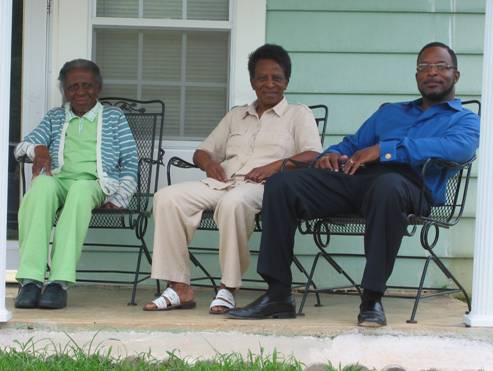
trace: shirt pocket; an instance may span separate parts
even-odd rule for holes
[[[229,133],[227,138],[226,147],[226,158],[228,159],[235,156],[239,155],[244,152],[249,144],[249,138],[246,129],[242,128],[233,128]]]
[[[289,131],[285,130],[266,130],[260,132],[256,139],[255,147],[255,151],[266,156],[274,158],[282,158],[294,154],[295,146],[294,137]]]

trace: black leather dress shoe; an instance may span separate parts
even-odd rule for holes
[[[235,319],[258,319],[277,318],[281,319],[288,318],[295,318],[296,316],[294,296],[290,295],[284,299],[275,301],[271,299],[267,293],[265,293],[253,302],[243,308],[233,309],[228,312],[228,317]]]
[[[15,308],[37,308],[41,292],[41,288],[36,284],[31,282],[24,285],[20,287],[18,294],[15,301]]]
[[[384,310],[382,304],[380,300],[369,300],[367,301],[363,301],[360,305],[360,312],[358,316],[358,325],[366,327],[379,327],[387,325]]]
[[[61,309],[67,306],[67,290],[63,289],[61,285],[57,283],[49,283],[45,288],[42,294],[38,304],[40,308],[49,309]]]

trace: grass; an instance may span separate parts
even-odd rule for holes
[[[95,344],[94,341],[96,334],[88,345],[81,347],[67,334],[69,341],[65,346],[58,345],[48,339],[41,341],[36,341],[32,338],[25,343],[15,342],[16,346],[0,350],[0,370],[16,370],[37,371],[54,370],[58,371],[73,370],[95,371],[104,370],[146,370],[184,370],[217,371],[236,370],[296,371],[305,369],[305,365],[292,357],[285,358],[277,352],[266,355],[261,347],[260,354],[249,353],[245,356],[238,353],[218,354],[211,360],[189,360],[181,358],[174,352],[168,352],[167,360],[159,360],[153,357],[150,352],[130,357],[115,357],[112,353],[112,347],[106,347],[103,343]],[[344,367],[334,367],[329,363],[325,365],[317,365],[309,369],[320,371],[360,371],[369,369],[359,365],[352,365]]]

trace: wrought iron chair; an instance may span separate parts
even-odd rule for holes
[[[213,276],[192,252],[217,252],[218,248],[201,247],[189,246],[189,253],[190,259],[194,265],[200,269],[204,274],[204,276],[194,277],[190,280],[197,286],[213,286],[217,292],[217,286],[216,281],[221,277]],[[322,146],[324,142],[327,125],[328,109],[326,105],[312,105],[310,108],[314,114],[317,126],[320,134]],[[175,156],[170,159],[167,164],[167,179],[168,185],[172,185],[172,168],[188,169],[197,167],[196,165]],[[205,210],[202,217],[198,230],[217,231],[217,226],[213,219],[214,210]],[[256,224],[254,232],[262,232],[261,218],[261,214],[256,214]],[[294,262],[298,269],[308,278],[308,273],[296,256]],[[263,282],[263,280],[253,279],[244,279],[245,282]],[[199,284],[203,280],[208,280],[211,285]],[[294,284],[304,285],[304,282],[295,282]],[[256,254],[259,250],[251,250],[251,253]],[[319,299],[317,294],[317,301]]]
[[[424,180],[431,169],[442,168],[454,172],[448,181],[446,191],[446,201],[442,206],[433,206],[429,215],[408,215],[409,227],[406,235],[412,236],[417,232],[418,226],[421,226],[420,239],[421,244],[427,253],[427,257],[405,256],[399,255],[398,258],[405,259],[425,259],[423,269],[418,286],[388,286],[394,289],[415,289],[415,296],[391,295],[385,295],[389,297],[400,297],[414,299],[414,306],[408,323],[416,323],[415,318],[420,299],[434,296],[461,292],[465,296],[469,312],[471,308],[470,299],[465,289],[436,254],[433,250],[439,240],[440,228],[450,228],[458,223],[464,210],[471,172],[471,167],[475,157],[462,164],[431,158],[427,160],[422,169],[421,176]],[[344,236],[363,236],[365,232],[365,219],[358,215],[339,215],[339,216],[308,220],[299,224],[299,231],[303,234],[311,234],[318,249],[313,262],[298,313],[301,314],[309,293],[348,293],[347,288],[353,288],[357,294],[361,294],[360,288],[351,275],[338,264],[333,257],[361,257],[365,255],[353,253],[333,253],[328,251],[331,236],[337,235]],[[313,277],[320,257],[324,259],[327,263],[350,282],[350,286],[325,288],[315,288]],[[430,262],[433,262],[446,277],[454,282],[457,288],[446,288],[424,287],[425,280]],[[477,111],[480,115],[480,102],[476,100],[463,101],[463,105],[472,104],[477,105]],[[422,186],[421,197],[425,195],[425,185]],[[318,296],[316,305],[321,305]],[[423,293],[425,289],[430,293]]]
[[[136,305],[135,299],[137,284],[151,277],[150,273],[141,271],[141,263],[143,254],[149,264],[153,263],[151,255],[145,241],[145,236],[151,212],[152,202],[149,202],[158,187],[159,169],[163,162],[164,151],[162,146],[165,106],[161,100],[142,101],[125,98],[114,97],[100,98],[100,102],[105,106],[117,106],[124,112],[137,145],[138,157],[138,183],[136,192],[133,196],[128,207],[124,209],[110,209],[98,208],[94,209],[89,228],[98,229],[133,230],[138,244],[106,243],[86,242],[84,246],[99,246],[138,249],[136,266],[135,271],[112,269],[81,269],[76,272],[85,274],[89,273],[123,275],[133,275],[133,280],[121,280],[81,278],[77,277],[78,282],[110,283],[115,284],[133,284],[132,292],[129,304]],[[20,163],[23,194],[26,188],[24,170],[24,163],[29,161],[25,158]],[[159,281],[157,281],[157,291],[160,292]]]

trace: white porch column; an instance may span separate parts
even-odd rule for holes
[[[5,289],[6,267],[6,252],[7,248],[6,239],[7,211],[8,173],[8,159],[9,125],[10,93],[11,46],[12,8],[12,0],[2,0],[0,3],[0,50],[3,50],[0,60],[0,322],[7,322],[12,316],[5,306]]]
[[[486,0],[485,26],[482,89],[482,108],[479,161],[478,185],[476,209],[476,221],[472,295],[472,312],[464,317],[465,324],[469,326],[482,326],[493,327],[493,215],[493,169],[492,165],[493,157],[493,26],[493,0]]]

